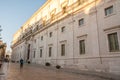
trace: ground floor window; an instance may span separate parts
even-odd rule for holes
[[[108,38],[109,50],[111,52],[119,51],[119,44],[118,39],[117,32],[109,34],[108,33]]]
[[[33,57],[35,58],[36,51],[34,51],[34,53]]]
[[[79,50],[80,54],[85,54],[85,40],[80,40],[79,43]]]
[[[65,44],[61,44],[61,56],[65,56]]]
[[[49,57],[51,57],[52,53],[52,47],[49,47]]]
[[[40,57],[42,57],[42,49],[40,49]]]

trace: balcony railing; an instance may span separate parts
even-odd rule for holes
[[[42,19],[41,19],[31,26],[29,30],[29,27],[24,34],[23,32],[21,39],[17,41],[16,42],[16,43],[25,38],[31,35],[44,28],[52,24],[52,23],[56,23],[55,22],[62,19],[70,14],[74,13],[75,11],[80,9],[82,9],[78,7],[81,7],[83,4],[84,6],[88,5],[90,3],[88,2],[89,0],[79,0],[70,5],[66,7],[65,11],[66,10],[63,14],[63,11],[60,12],[56,14],[53,15],[55,16],[53,16],[48,20],[44,22],[46,23],[43,23]],[[88,3],[88,4],[84,5],[84,4],[84,3]],[[50,19],[53,18],[54,17],[54,19]],[[93,1],[94,1],[95,0],[93,0]],[[42,22],[42,23],[41,24],[41,22]],[[44,25],[43,26],[43,24],[44,24]]]

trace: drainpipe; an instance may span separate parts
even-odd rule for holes
[[[97,27],[98,37],[98,41],[99,53],[100,62],[102,65],[102,59],[101,54],[100,51],[101,53],[100,49],[100,45],[99,34],[99,30],[98,19],[97,8],[96,1],[98,0],[95,0],[95,4],[96,16],[96,21]]]

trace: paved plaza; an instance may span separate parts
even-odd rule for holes
[[[7,64],[9,63],[4,63],[2,69],[1,67],[0,76],[0,80],[116,80],[114,79],[108,78],[97,76],[92,75],[88,75],[76,73],[68,72],[60,69],[60,70],[49,68],[41,66],[33,65],[24,64],[24,65],[23,69],[20,69],[19,64],[11,63]]]

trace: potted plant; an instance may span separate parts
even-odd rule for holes
[[[56,65],[56,68],[59,69],[62,67],[60,65]]]
[[[48,62],[45,63],[46,66],[50,66],[50,63]]]

